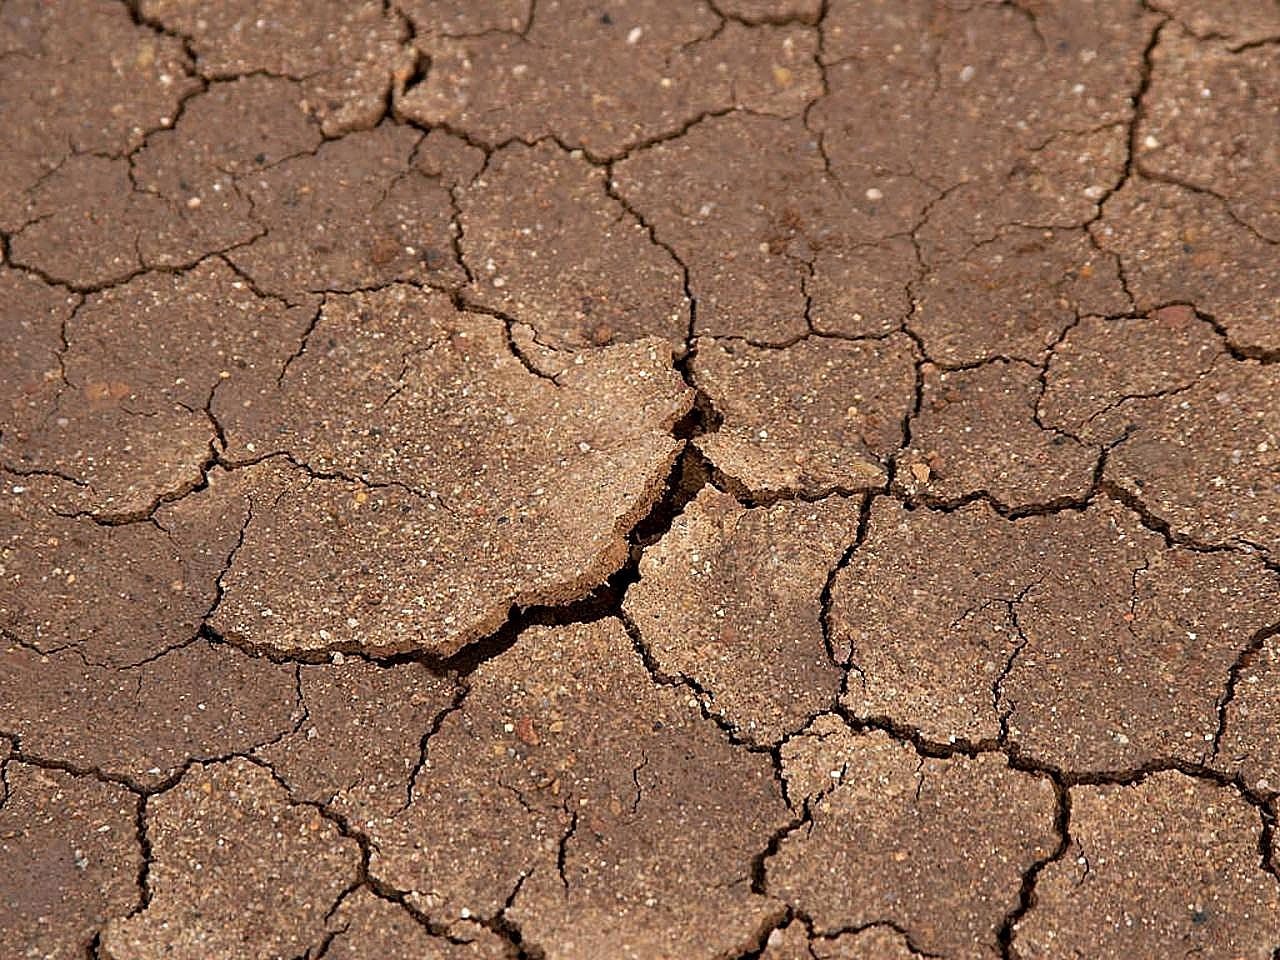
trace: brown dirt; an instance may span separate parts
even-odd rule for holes
[[[1280,6],[1261,0],[633,0],[361,0],[0,0],[0,665],[0,960],[399,960],[752,960],[1163,958],[1280,958],[1280,300]]]

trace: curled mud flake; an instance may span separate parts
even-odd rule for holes
[[[200,639],[161,655],[149,662],[123,670],[85,663],[88,652],[83,648],[42,656],[16,643],[0,642],[0,727],[20,735],[24,749],[37,757],[56,758],[81,769],[93,769],[152,789],[170,779],[188,760],[243,752],[288,733],[299,719],[294,667],[252,659],[225,645],[214,646]]]
[[[692,366],[695,379],[724,419],[719,431],[696,438],[697,446],[735,486],[758,499],[795,494],[817,497],[833,491],[867,490],[885,483],[887,459],[902,442],[902,424],[914,401],[915,374],[912,344],[904,334],[883,339],[854,342],[809,338],[784,349],[761,348],[734,341],[699,341]]]
[[[1249,543],[1274,556],[1280,547],[1280,366],[1222,360],[1188,390],[1126,404],[1127,440],[1115,448],[1107,462],[1105,477],[1127,497],[1132,497],[1159,522],[1168,524],[1171,534],[1207,544]]]
[[[251,75],[213,84],[199,97],[191,100],[173,129],[153,135],[134,160],[140,188],[181,200],[181,181],[186,181],[188,194],[208,198],[205,191],[195,192],[200,183],[191,180],[197,170],[209,178],[207,190],[214,190],[218,174],[234,179],[248,177],[297,154],[315,152],[323,137],[301,107],[298,82],[279,77]]]
[[[787,816],[767,758],[732,747],[683,691],[654,684],[617,620],[584,625],[529,629],[512,648],[477,668],[463,708],[447,717],[430,743],[430,761],[418,778],[413,802],[392,826],[376,828],[371,872],[378,880],[407,891],[413,904],[439,922],[455,923],[458,917],[494,915],[510,891],[517,891],[505,915],[550,956],[584,956],[623,955],[639,958],[732,956],[748,948],[756,931],[782,914],[783,906],[751,891],[751,861]],[[537,730],[536,743],[521,731]]]
[[[147,801],[145,816],[151,859],[147,880],[150,897],[141,912],[111,921],[103,931],[100,950],[104,960],[136,960],[223,957],[233,960],[304,955],[323,940],[326,916],[342,892],[358,882],[361,850],[314,806],[294,803],[268,770],[241,758],[226,763],[191,766],[175,787]]]
[[[1131,428],[1134,410],[1140,400],[1183,392],[1211,370],[1223,354],[1222,342],[1208,323],[1197,318],[1191,307],[1177,306],[1160,309],[1144,317],[1086,317],[1055,347],[1045,372],[1045,390],[1038,407],[1042,424],[1091,444],[1110,445],[1122,439]]]
[[[1254,0],[1151,0],[1150,7],[1171,15],[1198,37],[1220,39],[1235,47],[1260,44],[1280,36],[1280,11],[1275,4],[1259,3]]]
[[[789,798],[806,803],[810,825],[785,837],[765,864],[766,889],[812,919],[816,934],[829,936],[881,922],[910,932],[914,947],[921,952],[956,958],[999,957],[998,935],[1005,916],[1017,906],[1023,876],[1035,863],[1048,857],[1057,845],[1054,789],[1049,780],[1010,769],[1004,757],[990,754],[949,759],[922,758],[910,746],[879,732],[856,734],[829,715],[781,748]]]
[[[1103,219],[1090,228],[1100,246],[1114,253],[1121,261],[1128,286],[1138,309],[1144,312],[1172,302],[1188,303],[1214,318],[1233,347],[1250,355],[1269,355],[1280,349],[1280,324],[1276,324],[1277,304],[1280,299],[1280,280],[1275,269],[1276,248],[1233,218],[1222,200],[1174,185],[1135,178],[1105,203]]]
[[[822,597],[829,573],[856,535],[861,499],[833,498],[818,504],[793,502],[747,511],[730,497],[706,487],[678,518],[669,534],[645,552],[640,564],[640,581],[628,591],[625,606],[661,674],[691,678],[707,696],[707,708],[730,723],[744,739],[761,745],[774,742],[831,703],[840,685],[840,673],[825,650],[821,619]]]
[[[314,330],[279,382],[256,394],[220,389],[215,408],[227,431],[229,458],[253,460],[278,452],[306,468],[266,467],[260,482],[281,494],[258,498],[237,563],[224,581],[227,594],[212,623],[229,638],[282,652],[364,649],[385,652],[422,648],[443,655],[495,630],[506,620],[512,604],[561,603],[599,584],[626,559],[626,536],[657,498],[679,448],[669,432],[691,403],[691,394],[672,369],[670,344],[649,340],[574,353],[555,380],[531,370],[513,353],[501,320],[456,311],[446,296],[396,286],[373,294],[329,298]]]
[[[32,652],[45,655],[73,647],[89,662],[117,668],[148,659],[175,644],[191,639],[217,596],[217,578],[235,544],[243,514],[233,511],[203,516],[198,527],[176,530],[146,523],[105,526],[86,518],[62,517],[51,511],[46,504],[60,499],[62,482],[40,477],[15,478],[6,474],[0,497],[0,630]]]
[[[516,138],[529,143],[547,136],[601,158],[618,157],[639,144],[675,135],[708,114],[740,107],[763,113],[797,116],[820,91],[815,31],[799,25],[748,27],[735,22],[722,25],[707,6],[686,4],[674,9],[658,0],[644,0],[604,12],[586,0],[568,0],[538,9],[523,37],[504,31],[461,37],[436,32],[433,24],[419,22],[418,51],[431,65],[424,79],[397,98],[397,112],[419,123],[463,130],[493,145]]]
[[[1115,315],[1130,309],[1113,257],[1094,248],[1083,231],[1060,231],[1014,228],[958,257],[933,268],[915,288],[916,303],[909,325],[923,340],[928,357],[939,364],[970,364],[998,356],[1039,364],[1056,341],[1083,314]]]
[[[181,41],[132,23],[127,5],[106,0],[48,4],[35,0],[7,2],[0,16],[0,89],[22,92],[0,105],[0,116],[9,135],[0,140],[0,229],[17,230],[26,219],[26,191],[76,153],[122,156],[142,143],[148,132],[164,128],[177,116],[180,102],[199,88],[199,81],[190,74]],[[62,194],[63,204],[72,196],[78,205],[85,200],[79,194]]]
[[[12,761],[2,767],[7,790],[0,812],[0,914],[0,955],[16,958],[39,957],[48,960],[83,960],[96,932],[109,917],[127,913],[138,901],[137,879],[143,862],[136,835],[137,798],[114,784]],[[0,749],[1,759],[8,749]]]
[[[228,256],[265,291],[296,300],[309,291],[340,291],[387,285],[396,281],[456,286],[463,274],[452,253],[451,202],[443,177],[425,172],[412,159],[423,135],[405,126],[384,125],[324,143],[315,153],[286,160],[264,172],[246,178],[243,187],[267,233],[248,246],[233,250]]]
[[[1050,432],[1036,422],[1036,408],[1042,387],[1037,369],[1025,363],[1000,360],[977,368],[950,372],[929,366],[925,371],[922,408],[912,425],[912,442],[901,458],[894,484],[901,493],[929,501],[953,501],[982,492],[1013,509],[1084,499],[1091,488],[1097,451],[1061,434]]]
[[[354,658],[333,664],[300,667],[301,692],[308,716],[293,733],[259,751],[289,783],[296,798],[320,802],[358,823],[390,817],[406,805],[413,781],[424,757],[423,741],[461,695],[454,682],[437,676],[416,663],[382,666]]]
[[[332,938],[322,956],[327,960],[368,960],[375,957],[381,960],[505,960],[510,957],[510,945],[489,930],[474,922],[456,924],[447,937],[430,931],[401,904],[377,897],[365,887],[344,898],[327,922]]]
[[[482,178],[459,192],[463,254],[473,280],[469,295],[477,302],[533,325],[544,344],[578,349],[654,335],[682,344],[688,327],[689,304],[684,294],[682,271],[666,251],[651,240],[645,227],[606,193],[606,172],[545,142],[532,148],[516,144],[495,155]]]
[[[318,120],[327,138],[373,126],[383,116],[394,78],[408,73],[411,59],[403,47],[403,28],[387,6],[370,0],[349,3],[338,0],[230,0],[212,7],[197,0],[140,0],[139,10],[148,20],[189,39],[201,73],[208,78],[224,78],[259,72],[267,75],[292,77],[302,83],[304,109]]]
[[[949,513],[913,512],[882,500],[873,511],[867,538],[835,581],[831,621],[833,645],[857,669],[843,700],[854,715],[910,724],[932,742],[1009,740],[1021,753],[1065,770],[1121,770],[1172,757],[1199,764],[1210,753],[1218,720],[1217,699],[1233,664],[1280,600],[1280,589],[1262,564],[1241,556],[1170,549],[1129,512],[1110,504],[1008,522],[977,503]]]
[[[1214,192],[1224,198],[1234,215],[1274,242],[1280,242],[1280,200],[1274,185],[1280,154],[1280,45],[1273,44],[1233,53],[1220,43],[1200,41],[1180,31],[1168,30],[1153,53],[1152,80],[1136,136],[1138,168],[1145,173]],[[1275,36],[1280,38],[1280,16],[1274,16]],[[1260,3],[1256,7],[1276,9],[1276,4]]]
[[[1116,960],[1128,957],[1182,955],[1269,960],[1280,937],[1280,890],[1275,876],[1259,863],[1258,836],[1261,825],[1257,812],[1233,790],[1175,772],[1161,772],[1133,785],[1079,786],[1071,789],[1071,846],[1062,859],[1047,865],[1037,880],[1033,905],[1012,930],[1015,956],[1085,956]]]
[[[222,261],[211,260],[184,274],[151,273],[116,288],[89,295],[64,327],[67,346],[61,362],[65,384],[57,397],[48,403],[37,426],[6,439],[0,451],[10,469],[48,471],[74,478],[80,485],[63,487],[53,505],[61,512],[88,512],[107,519],[148,515],[159,501],[178,497],[203,483],[218,435],[205,409],[213,393],[240,381],[274,380],[282,344],[295,343],[308,321],[308,311],[259,297]]]
[[[1274,732],[1280,728],[1280,637],[1272,628],[1260,645],[1242,655],[1238,662],[1229,688],[1230,700],[1224,699],[1223,723],[1213,762],[1214,766],[1230,774],[1239,773],[1249,788],[1262,795],[1280,794],[1280,746]]]

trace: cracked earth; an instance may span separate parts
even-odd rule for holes
[[[0,960],[308,960],[1062,958],[1280,959],[1280,192],[1280,6],[1272,0],[386,0],[0,0],[0,687]]]

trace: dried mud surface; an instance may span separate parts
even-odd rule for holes
[[[1280,208],[1280,7],[1270,0],[631,0],[359,0],[0,0],[0,650],[0,960],[417,960],[752,960],[1280,958]]]

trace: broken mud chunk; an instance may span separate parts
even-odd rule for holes
[[[929,359],[943,365],[969,365],[994,358],[1017,359],[1037,365],[1081,314],[1116,315],[1131,309],[1112,257],[1094,248],[1083,230],[1047,231],[1016,228],[1002,233],[998,238],[933,267],[917,287],[915,309],[909,324],[922,339]]]
[[[504,914],[550,956],[604,956],[627,944],[627,956],[713,958],[738,954],[749,947],[759,927],[782,916],[783,905],[751,891],[751,860],[787,816],[767,757],[734,748],[681,689],[654,685],[621,625],[612,619],[584,625],[530,629],[506,652],[478,667],[463,707],[445,718],[430,744],[430,760],[417,779],[411,804],[393,825],[374,831],[372,876],[406,892],[412,904],[437,922],[454,923],[460,916],[492,917],[514,893]],[[516,723],[529,716],[540,733],[538,745],[525,744],[516,734]]]
[[[198,499],[170,507],[175,524],[188,517],[191,525],[165,529],[153,523],[101,525],[88,518],[61,516],[47,505],[65,496],[63,482],[41,477],[22,478],[3,473],[0,504],[0,630],[30,652],[44,656],[71,649],[82,663],[119,668],[151,659],[165,650],[192,639],[217,597],[217,579],[233,552],[243,513],[208,513]]]
[[[1235,667],[1229,700],[1224,692],[1223,721],[1220,738],[1216,742],[1212,765],[1230,774],[1239,774],[1248,788],[1262,795],[1273,796],[1280,792],[1280,747],[1274,735],[1280,721],[1280,632],[1273,627],[1260,632],[1258,641],[1242,654]]]
[[[905,936],[890,926],[878,922],[858,932],[830,935],[816,934],[811,938],[802,921],[796,920],[784,927],[770,933],[760,960],[910,960],[920,956],[919,951],[913,949]]]
[[[1037,405],[1042,388],[1039,369],[1023,362],[999,360],[971,369],[948,371],[926,365],[921,410],[912,423],[911,444],[898,461],[908,469],[896,473],[896,487],[902,494],[932,502],[953,502],[984,493],[1003,506],[1015,510],[1083,500],[1091,489],[1098,452],[1068,436],[1045,428],[1037,420]]]
[[[451,200],[439,175],[430,175],[413,162],[414,153],[424,137],[409,127],[385,125],[323,143],[316,152],[289,159],[245,180],[244,188],[266,233],[251,244],[231,251],[228,257],[266,292],[296,301],[308,292],[345,291],[386,285],[395,281],[454,286],[462,281],[462,272],[452,255]]]
[[[139,0],[139,14],[169,32],[184,37],[195,54],[200,73],[211,80],[254,74],[291,78],[302,83],[305,109],[317,118],[326,137],[334,138],[375,125],[384,114],[394,78],[408,74],[412,58],[403,45],[406,31],[391,7],[369,0],[271,0],[266,4],[250,0],[226,0],[213,6],[194,0]]]
[[[756,347],[737,341],[699,341],[692,365],[695,380],[724,420],[718,431],[697,437],[697,446],[732,483],[751,497],[763,499],[788,495],[823,496],[837,490],[848,492],[871,489],[885,483],[887,459],[902,442],[903,421],[913,405],[915,386],[913,348],[907,336],[895,335],[883,340],[848,341],[811,338],[779,350]]]
[[[24,414],[31,426],[0,444],[0,463],[16,471],[50,472],[74,481],[49,492],[51,506],[64,513],[87,512],[110,520],[148,517],[162,501],[177,499],[202,484],[219,442],[218,426],[206,411],[215,392],[239,380],[271,382],[287,345],[296,342],[308,323],[310,311],[259,297],[221,260],[210,260],[185,273],[148,273],[118,287],[89,295],[62,327],[61,383],[56,396],[44,405],[37,423],[34,409]]]
[[[676,520],[670,533],[646,551],[640,562],[640,581],[629,590],[624,606],[661,674],[692,679],[705,694],[707,709],[732,725],[742,738],[760,745],[775,742],[831,703],[839,688],[841,674],[824,649],[821,600],[829,573],[856,538],[861,499],[833,497],[818,503],[791,502],[753,510],[742,509],[733,498],[706,487]]]
[[[1233,217],[1273,243],[1280,242],[1280,200],[1277,196],[1274,173],[1280,154],[1280,49],[1275,42],[1235,52],[1220,41],[1200,40],[1177,28],[1166,28],[1152,54],[1151,86],[1144,95],[1142,117],[1134,139],[1139,151],[1134,159],[1139,170],[1157,179],[1168,180],[1224,198]],[[1257,4],[1258,11],[1272,7],[1273,41],[1280,38],[1280,15],[1271,4]]]
[[[999,957],[998,938],[1003,919],[1018,904],[1023,874],[1057,847],[1054,788],[1048,779],[1012,770],[1004,757],[989,755],[940,759],[920,757],[910,746],[879,732],[856,734],[828,714],[781,749],[790,804],[806,808],[808,824],[783,838],[775,854],[765,861],[766,888],[812,919],[815,933],[831,936],[886,921],[907,932],[914,951],[963,959]]]
[[[460,696],[456,684],[415,663],[385,666],[350,658],[341,663],[300,666],[301,694],[306,716],[294,731],[258,751],[288,781],[295,797],[323,803],[361,825],[376,817],[391,817],[407,805],[412,782],[423,761],[422,741]]]
[[[0,955],[16,958],[37,957],[47,960],[80,960],[86,956],[96,933],[110,916],[125,914],[138,903],[137,881],[143,861],[136,834],[137,798],[118,785],[10,760],[6,762],[8,745],[0,742],[0,907]]]
[[[1091,444],[1113,445],[1134,428],[1134,413],[1143,400],[1181,394],[1212,369],[1224,355],[1223,343],[1209,324],[1197,318],[1192,308],[1172,305],[1142,317],[1084,317],[1055,348],[1044,374],[1044,392],[1039,404],[1041,421],[1049,428]]]
[[[1178,537],[1211,545],[1245,544],[1274,556],[1280,549],[1280,393],[1280,366],[1223,359],[1188,389],[1127,404],[1128,434],[1109,456],[1104,477],[1131,498]]]
[[[251,646],[289,653],[360,649],[385,653],[421,648],[444,656],[500,627],[514,604],[560,603],[578,596],[604,580],[627,556],[626,536],[657,498],[680,446],[669,433],[692,397],[672,368],[670,344],[649,340],[577,352],[554,380],[529,368],[511,349],[502,320],[457,311],[447,296],[396,286],[375,293],[329,297],[314,329],[280,380],[255,394],[238,391],[234,382],[214,402],[228,439],[227,456],[241,462],[274,459],[256,481],[273,493],[251,493],[253,513],[235,563],[224,578],[225,596],[212,621],[219,631]]]
[[[62,367],[62,330],[80,303],[79,296],[49,285],[35,277],[0,265],[0,367],[5,373],[0,379],[0,463],[13,468],[19,462],[18,450],[35,435],[45,430],[51,409],[59,393],[67,387]]]
[[[1177,954],[1268,960],[1280,938],[1280,882],[1259,859],[1260,816],[1234,790],[1172,771],[1157,773],[1135,784],[1073,787],[1071,791],[1070,845],[1062,858],[1048,864],[1037,878],[1031,909],[1014,925],[1013,949],[1018,956],[1085,956],[1109,959]]]
[[[301,718],[293,666],[252,659],[229,646],[195,640],[126,670],[86,662],[93,648],[80,647],[42,656],[20,643],[0,641],[0,728],[15,732],[31,755],[60,760],[150,789],[166,784],[190,761],[247,752],[292,732]]]
[[[1225,331],[1229,344],[1250,356],[1269,356],[1280,349],[1280,324],[1276,323],[1277,300],[1280,296],[1280,276],[1275,269],[1276,247],[1233,218],[1225,203],[1214,196],[1136,177],[1106,201],[1103,218],[1089,228],[1099,245],[1119,258],[1138,311],[1146,312],[1171,303],[1189,304],[1210,317]]]
[[[1233,663],[1258,630],[1270,625],[1268,610],[1280,601],[1280,583],[1262,564],[1243,555],[1170,548],[1120,505],[1105,501],[1077,510],[1008,521],[979,503],[943,514],[877,500],[866,538],[834,582],[831,619],[833,646],[853,670],[843,702],[855,715],[911,725],[932,742],[1007,740],[1019,753],[1068,771],[1123,770],[1170,757],[1201,764],[1210,753],[1218,721],[1217,701]]]
[[[165,128],[177,117],[180,103],[200,87],[179,38],[158,33],[132,21],[128,7],[108,0],[81,0],[51,4],[33,0],[6,2],[0,18],[0,89],[23,92],[5,101],[0,111],[9,134],[0,141],[0,230],[17,231],[26,220],[27,191],[74,155],[123,156],[141,144],[149,132]]]
[[[917,270],[914,250],[906,239],[888,235],[909,228],[910,220],[882,213],[882,206],[847,194],[825,169],[819,140],[797,119],[737,114],[705,120],[681,137],[632,154],[614,167],[617,192],[650,224],[658,241],[671,247],[689,273],[689,288],[697,303],[696,333],[702,336],[731,336],[774,345],[787,343],[808,331],[808,318],[822,331],[853,336],[883,334],[895,328],[911,308],[905,286]]]
[[[151,857],[146,879],[149,895],[141,912],[112,920],[103,931],[100,950],[105,960],[194,960],[211,956],[237,958],[304,955],[323,941],[326,916],[344,890],[358,882],[361,849],[313,806],[295,803],[267,769],[239,757],[225,763],[191,766],[175,787],[148,800],[143,814]]]
[[[1198,37],[1209,39],[1222,39],[1235,48],[1250,45],[1260,45],[1280,35],[1280,11],[1273,5],[1256,3],[1252,0],[1151,0],[1150,6],[1172,16]]]
[[[475,922],[457,924],[448,936],[430,931],[401,904],[376,896],[367,888],[361,888],[343,899],[328,922],[332,937],[322,955],[328,960],[368,960],[375,957],[381,960],[506,960],[510,955],[510,946],[493,933]]]
[[[533,147],[515,144],[494,155],[481,179],[459,191],[463,256],[473,280],[470,294],[477,302],[534,326],[542,342],[558,347],[581,348],[657,335],[682,346],[688,326],[688,308],[680,266],[649,237],[646,227],[606,193],[606,172],[545,142]]]
[[[531,142],[547,137],[600,158],[615,158],[639,145],[675,135],[707,114],[724,113],[738,107],[764,114],[797,116],[819,92],[815,31],[801,25],[749,27],[736,22],[722,23],[711,9],[693,4],[673,8],[659,0],[642,0],[603,13],[587,0],[566,0],[539,10],[519,35],[506,30],[452,37],[430,21],[420,21],[415,46],[432,67],[422,81],[396,98],[396,111],[417,123],[460,130],[494,146],[510,140]]]

